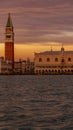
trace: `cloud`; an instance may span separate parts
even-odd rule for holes
[[[0,28],[1,28],[0,32],[1,36],[2,34],[1,43],[4,38],[5,25],[7,20],[7,16],[8,12],[11,12],[11,15],[14,27],[15,37],[15,42],[20,43],[33,43],[37,42],[39,43],[43,43],[43,44],[47,42],[58,42],[68,44],[68,43],[71,44],[73,43],[73,36],[72,38],[73,30],[73,0],[20,0],[22,1],[15,0],[9,1],[11,0],[1,0],[0,3],[0,17],[1,15]]]

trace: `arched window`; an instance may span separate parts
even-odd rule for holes
[[[61,62],[64,62],[64,59],[62,59]]]
[[[54,71],[57,72],[57,70]]]
[[[54,70],[51,71],[54,72]]]
[[[60,72],[60,70],[57,71]]]
[[[39,58],[39,62],[42,62],[42,58]]]
[[[45,70],[45,72],[48,72],[48,70]]]
[[[38,73],[38,70],[36,70],[36,73]]]
[[[67,71],[70,72],[70,70]]]
[[[71,62],[71,58],[69,56],[68,61]]]
[[[55,58],[55,61],[58,62],[58,58]]]
[[[63,70],[60,71],[63,73]]]
[[[47,58],[47,62],[51,61],[50,60],[50,58]]]
[[[48,71],[51,72],[51,70]]]
[[[42,71],[43,75],[45,72],[43,69]]]

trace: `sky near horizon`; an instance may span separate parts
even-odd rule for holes
[[[71,46],[73,45],[73,0],[0,0],[0,43],[5,43],[4,42],[5,36],[4,37],[6,22],[7,22],[8,14],[10,11],[14,28],[15,38],[15,50],[16,48],[15,56],[16,58],[19,57],[19,53],[21,58],[28,56],[27,54],[29,54],[32,58],[32,54],[31,53],[39,51],[45,50],[50,48],[50,46],[60,46],[60,48],[63,43],[65,47],[67,45]],[[1,45],[3,44],[0,44],[0,49],[1,47]],[[22,50],[19,49],[22,48]],[[0,54],[1,56],[1,51]],[[67,48],[68,50],[68,47]],[[71,48],[72,49],[73,47]],[[40,47],[40,50],[39,49]]]

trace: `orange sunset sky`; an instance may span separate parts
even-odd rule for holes
[[[0,1],[0,56],[4,56],[4,42],[5,37],[4,32],[5,34],[5,28],[9,11],[11,14],[12,22],[14,27],[15,41],[15,46],[14,44],[15,52],[15,60],[22,59],[26,59],[28,56],[32,61],[34,57],[34,52],[48,51],[49,50],[50,50],[52,46],[52,50],[60,50],[63,43],[65,50],[73,50],[73,1],[71,0],[20,0],[22,1],[15,0],[9,1],[11,0],[4,0]]]
[[[33,44],[28,45],[24,44],[15,44],[15,60],[19,60],[21,58],[23,60],[28,58],[29,57],[32,61],[34,58],[34,52],[38,52],[43,51],[49,50],[47,51],[51,50],[51,46],[47,45],[46,46],[44,45],[38,44],[40,45],[36,44],[34,45],[35,44],[31,45]],[[2,42],[0,45],[0,56],[4,56],[4,45]],[[52,50],[60,50],[62,46],[60,45],[53,45],[52,48]],[[70,46],[64,46],[65,50],[73,50],[73,46],[69,45]]]

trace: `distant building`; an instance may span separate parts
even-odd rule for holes
[[[12,66],[11,62],[6,62],[4,59],[4,57],[0,57],[0,74],[12,74]]]
[[[14,62],[14,72],[18,74],[33,74],[34,72],[34,62],[31,62],[29,58],[26,60],[20,60],[22,59],[18,60],[20,61]]]
[[[26,61],[25,70],[26,74],[33,74],[34,72],[34,62],[31,62],[29,58],[28,57]]]
[[[12,62],[12,68],[14,68],[14,34],[12,21],[10,16],[10,12],[8,15],[8,18],[5,30],[5,61]]]
[[[20,58],[19,61],[14,62],[14,72],[17,74],[22,74],[22,62]]]
[[[53,50],[39,53],[35,53],[34,58],[35,59],[34,62],[34,70],[35,74],[65,74],[63,73],[67,74],[71,73],[69,74],[73,73],[73,51],[65,51],[63,47],[62,46],[61,51],[51,51]]]

